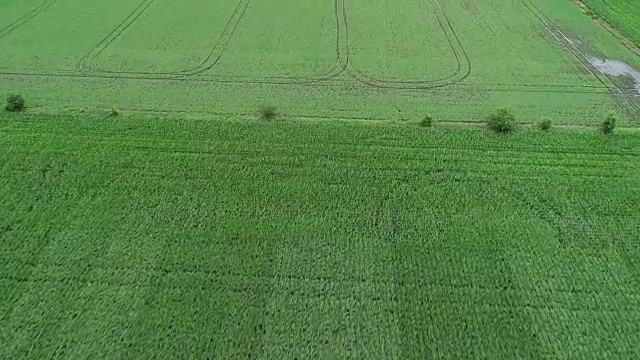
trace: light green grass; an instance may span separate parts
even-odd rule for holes
[[[441,9],[430,1],[406,0],[395,2],[377,0],[375,1],[357,1],[351,2],[348,10],[349,18],[350,41],[353,66],[369,77],[392,81],[435,81],[455,74],[458,69],[454,51],[459,47],[456,43],[454,49],[448,41],[449,30],[444,22]],[[466,64],[461,64],[465,67],[459,70],[466,71]]]
[[[640,285],[637,205],[640,200],[638,134],[620,132],[608,138],[590,130],[575,132],[526,132],[503,136],[477,130],[427,129],[416,126],[371,125],[339,122],[210,122],[153,118],[148,119],[26,116],[1,117],[0,126],[0,358],[260,358],[271,359],[322,358],[422,359],[429,358],[551,359],[580,358],[634,359],[640,357]]]
[[[134,2],[123,0],[113,0],[102,2],[88,3],[78,0],[61,1],[55,0],[42,1],[54,4],[50,7],[21,26],[0,39],[0,68],[12,70],[17,72],[42,71],[49,73],[75,72],[77,63],[88,53],[113,29],[122,21],[123,15],[132,11],[138,5]],[[13,2],[2,7],[2,12],[15,6],[25,7],[19,2]]]
[[[100,48],[101,52],[96,51],[92,53],[94,66],[99,70],[135,72],[176,72],[189,70],[207,64],[207,57],[212,54],[214,58],[221,52],[216,50],[216,46],[229,20],[243,1],[237,0],[212,2],[190,1],[182,1],[179,5],[174,2],[166,0],[154,0],[145,11],[138,10],[139,18],[135,21],[127,21],[117,28],[122,34],[117,37],[113,36],[113,42]]]
[[[2,10],[0,13],[0,29],[4,29],[9,26],[19,21],[24,16],[37,7],[46,2],[42,0],[28,0],[17,2],[10,0],[2,0],[0,3],[0,7]]]
[[[224,54],[216,65],[207,74],[218,76],[240,76],[246,79],[277,77],[318,77],[330,72],[336,65],[336,36],[333,1],[318,1],[304,2],[293,0],[283,0],[276,4],[267,2],[251,1]]]
[[[610,110],[619,110],[622,125],[637,125],[637,112],[630,114],[620,109],[607,90],[544,26],[555,25],[589,53],[597,56],[621,60],[638,67],[637,57],[569,1],[528,0],[509,1],[435,0],[424,1],[404,0],[395,2],[354,0],[304,3],[289,0],[275,4],[244,0],[224,2],[171,2],[166,0],[110,1],[87,4],[78,0],[60,1],[48,0],[53,5],[21,26],[0,37],[0,93],[19,92],[26,97],[31,111],[51,114],[80,109],[108,109],[114,106],[127,110],[157,111],[199,117],[254,114],[263,103],[272,103],[285,115],[302,117],[400,120],[418,120],[428,111],[442,121],[478,121],[497,108],[512,108],[520,121],[532,123],[546,116],[558,124],[597,125]],[[39,3],[4,2],[0,23],[7,24]]]

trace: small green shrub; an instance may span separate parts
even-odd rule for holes
[[[506,109],[500,109],[495,112],[491,114],[487,117],[487,126],[493,131],[497,133],[507,133],[513,131],[514,127],[515,117],[512,112]]]
[[[266,105],[261,107],[260,111],[260,115],[261,119],[266,120],[272,120],[276,118],[277,116],[277,110],[275,106],[267,105]]]
[[[118,108],[114,107],[112,108],[111,109],[109,114],[111,117],[115,117],[119,116],[120,112],[120,110]]]
[[[420,123],[421,126],[426,127],[432,127],[433,123],[432,115],[428,114],[424,116]]]
[[[614,113],[610,113],[605,119],[601,126],[601,131],[605,134],[607,135],[612,133],[616,126],[617,118],[617,117]]]
[[[545,118],[536,123],[536,128],[539,130],[544,131],[548,131],[551,127],[552,123],[550,119],[547,119]]]
[[[25,101],[23,97],[21,95],[17,94],[9,94],[7,98],[7,101],[5,107],[6,110],[12,112],[20,112],[20,111],[24,110],[25,105]]]

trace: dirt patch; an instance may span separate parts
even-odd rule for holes
[[[590,17],[598,24],[604,28],[614,36],[618,40],[629,50],[633,52],[635,55],[640,56],[640,48],[618,31],[617,29],[601,18],[594,12],[585,4],[580,0],[569,0],[573,3],[580,7],[585,14]]]

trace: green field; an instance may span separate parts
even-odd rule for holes
[[[640,201],[640,140],[637,132],[619,132],[610,138],[593,132],[521,132],[507,137],[470,129],[429,129],[403,125],[374,125],[363,122],[256,122],[179,120],[158,118],[121,120],[87,117],[3,116],[0,125],[0,358],[217,358],[221,359],[366,358],[378,359],[477,358],[495,359],[640,358],[640,228],[637,208]]]
[[[638,46],[640,46],[640,2],[633,0],[581,0],[591,10],[608,22],[621,32]]]
[[[0,0],[0,94],[19,93],[27,99],[23,115],[0,111],[0,360],[9,359],[548,359],[640,359],[640,58],[585,10],[570,0],[343,0],[262,2],[253,0],[170,1],[166,0]],[[637,42],[640,6],[629,0],[584,0],[587,7]],[[478,128],[487,114],[499,108],[511,109],[518,121],[514,134],[495,134]],[[617,113],[619,127],[609,136],[595,130],[609,111]],[[530,125],[546,118],[553,122],[551,131],[536,131]],[[274,119],[260,118],[259,109],[269,104],[277,110]],[[434,115],[434,128],[417,126],[426,113]]]
[[[512,107],[521,122],[531,123],[547,116],[559,124],[595,125],[611,110],[620,113],[622,125],[637,126],[640,122],[640,100],[635,96],[622,95],[629,85],[626,77],[601,74],[588,63],[591,56],[622,61],[640,69],[640,59],[569,1],[533,0],[403,0],[393,3],[381,0],[279,1],[277,5],[251,0],[210,1],[116,0],[89,3],[78,0],[0,1],[0,93],[15,92],[25,94],[31,112],[54,114],[82,111],[97,112],[116,107],[131,113],[162,113],[201,118],[220,116],[251,117],[261,105],[272,104],[289,118],[401,120],[418,120],[428,111],[440,120],[477,122],[496,107]]]

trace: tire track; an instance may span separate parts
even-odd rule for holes
[[[640,105],[637,104],[617,85],[612,76],[604,74],[599,74],[599,70],[595,69],[589,60],[589,56],[582,50],[576,46],[574,41],[570,40],[559,28],[552,19],[547,16],[541,9],[530,0],[520,0],[523,4],[542,24],[545,28],[563,47],[568,52],[605,88],[609,90],[609,94],[618,107],[627,113],[631,118],[638,122],[640,115]]]
[[[111,79],[157,81],[201,82],[217,83],[222,85],[229,84],[268,85],[291,86],[301,85],[318,86],[331,86],[335,84],[347,84],[336,78],[343,73],[349,76],[344,79],[354,79],[358,82],[348,85],[356,89],[359,83],[362,89],[373,88],[381,91],[424,90],[444,90],[467,89],[472,92],[498,92],[505,91],[526,93],[591,94],[598,94],[602,92],[590,91],[583,91],[578,89],[610,89],[606,82],[601,82],[601,86],[586,85],[582,86],[552,85],[524,84],[461,84],[460,82],[471,73],[471,62],[467,59],[469,66],[466,76],[461,80],[438,84],[419,82],[392,82],[378,81],[361,77],[353,73],[354,68],[349,53],[349,39],[347,5],[345,0],[334,0],[334,15],[336,31],[335,47],[336,51],[336,67],[334,72],[318,78],[270,77],[257,78],[248,76],[206,76],[199,77],[195,74],[166,73],[158,75],[148,75],[138,76],[120,72],[98,72],[86,71],[78,72],[58,70],[26,70],[0,69],[0,74],[9,75],[39,77],[56,77],[98,79]],[[116,32],[123,26],[131,26],[135,21],[133,17],[138,18],[155,0],[143,0],[136,9],[95,47],[104,47],[106,42],[114,42]],[[440,24],[451,27],[454,39],[460,44],[466,58],[466,52],[462,46],[459,38],[439,0],[431,0],[436,1],[445,19],[440,19]],[[33,17],[53,4],[56,0],[50,0],[30,12],[37,12]],[[91,53],[86,55],[84,59],[95,53],[95,48]],[[544,24],[544,19],[536,18]],[[242,0],[239,5],[245,1],[248,5],[248,0]],[[512,90],[508,87],[519,87]],[[436,5],[432,2],[434,10]],[[28,13],[23,18],[29,17]],[[553,88],[558,90],[548,90]]]
[[[440,0],[429,0],[439,25],[445,36],[456,60],[457,65],[457,69],[454,73],[444,78],[432,80],[410,80],[406,81],[394,80],[384,80],[367,75],[356,67],[351,59],[350,46],[347,35],[347,61],[345,65],[346,73],[355,79],[370,86],[380,88],[410,89],[414,90],[438,88],[456,84],[464,80],[471,74],[472,68],[471,62],[464,47],[449,18]],[[345,27],[348,31],[347,0],[342,0]],[[466,72],[460,76],[457,75],[466,67]]]
[[[1,29],[0,30],[0,39],[6,36],[14,31],[49,8],[55,4],[57,0],[45,0],[42,4],[32,10],[15,21]]]
[[[174,80],[184,77],[199,75],[213,68],[223,56],[252,0],[240,0],[232,15],[227,22],[223,31],[207,56],[201,63],[191,68],[169,72],[139,72],[113,71],[97,68],[96,63],[101,53],[119,37],[126,30],[133,25],[136,21],[151,5],[156,0],[143,0],[141,4],[91,51],[78,64],[77,69],[85,74],[102,75],[115,75],[123,78],[140,79],[167,79]],[[277,84],[300,83],[310,83],[325,80],[339,75],[338,67],[340,55],[340,30],[337,12],[337,4],[339,0],[335,0],[334,8],[336,23],[336,59],[334,64],[327,72],[314,76],[289,77],[285,76],[263,77],[253,77],[226,75],[217,77],[211,76],[212,81],[227,81],[239,78],[241,83],[266,83]]]
[[[429,80],[408,80],[404,81],[390,80],[385,80],[377,78],[367,75],[362,71],[358,69],[353,60],[350,61],[351,65],[352,65],[351,70],[357,73],[358,76],[379,82],[386,83],[399,83],[403,84],[412,83],[434,83],[449,79],[455,77],[458,72],[462,69],[462,64],[458,55],[454,44],[451,39],[447,34],[445,26],[437,14],[436,10],[431,1],[429,1],[434,11],[433,11],[436,15],[436,19],[440,28],[445,36],[456,61],[456,65],[457,67],[453,74],[447,76],[439,79]]]

